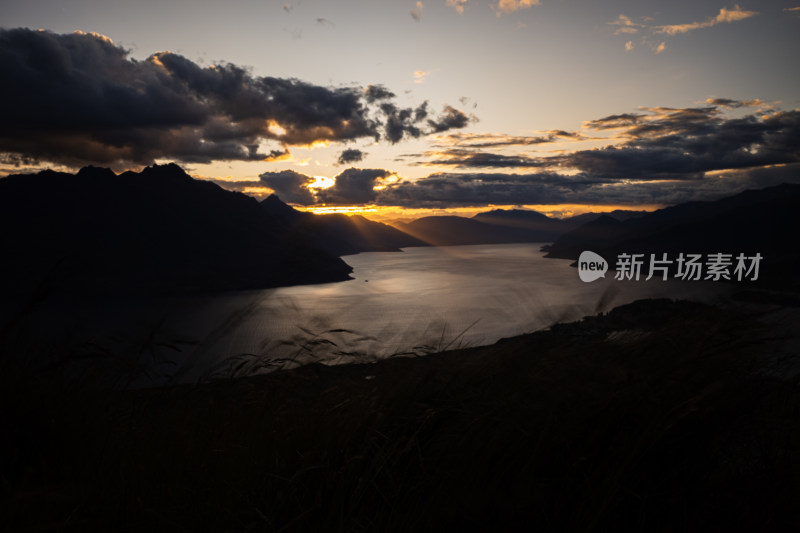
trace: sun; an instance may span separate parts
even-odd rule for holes
[[[326,189],[332,187],[335,183],[335,179],[330,177],[322,176],[313,176],[315,181],[306,186],[310,189]]]

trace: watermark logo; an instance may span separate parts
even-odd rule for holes
[[[619,253],[616,259],[614,280],[649,280],[653,278],[664,280],[671,278],[694,281],[718,281],[723,280],[734,281],[758,281],[760,267],[763,257],[760,253],[749,255],[742,253],[736,255],[729,253],[711,253],[705,254],[682,253],[671,257],[667,254]],[[578,270],[580,279],[584,282],[591,282],[604,277],[609,267],[603,257],[591,251],[584,251],[579,255]]]
[[[591,251],[584,251],[579,255],[578,266],[578,270],[580,278],[583,282],[592,282],[600,278],[604,278],[605,274],[608,270],[608,264],[603,257]]]

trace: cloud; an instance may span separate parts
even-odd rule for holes
[[[377,205],[422,208],[475,207],[490,205],[542,205],[565,204],[613,205],[674,204],[691,201],[714,200],[749,189],[800,182],[800,162],[714,172],[710,176],[688,180],[648,180],[644,181],[606,180],[587,174],[564,175],[556,172],[512,173],[435,173],[414,181],[397,179],[393,172],[380,169],[348,169],[336,177],[336,186],[319,191],[321,196],[313,201],[350,205],[367,203]],[[213,180],[224,188],[262,195],[258,189],[261,182]],[[300,174],[302,183],[314,182],[314,178]],[[285,195],[278,193],[285,202]]]
[[[746,107],[755,107],[763,109],[773,109],[773,106],[757,98],[749,100],[739,100],[724,98],[720,98],[710,97],[705,100],[706,103],[716,106],[730,109]]]
[[[356,149],[346,149],[340,153],[337,161],[339,165],[349,164],[357,162],[362,161],[366,154],[360,150]]]
[[[800,135],[800,110],[774,112],[768,115],[750,115],[734,118],[722,117],[720,106],[714,105],[700,108],[646,108],[647,113],[616,115],[588,122],[588,126],[602,129],[619,128],[618,135],[627,141],[600,149],[576,151],[568,154],[547,158],[547,162],[603,179],[636,180],[674,179],[689,180],[701,178],[709,172],[796,163],[800,162],[800,147],[796,140]],[[728,106],[741,101],[721,99]]]
[[[395,94],[390,91],[381,85],[368,85],[364,92],[364,97],[368,103],[372,103],[381,100],[387,100],[395,97]]]
[[[459,14],[463,14],[466,5],[468,0],[446,0],[446,5],[455,9]]]
[[[381,185],[383,181],[395,177],[395,173],[387,170],[379,169],[363,169],[352,167],[343,171],[334,178],[334,185],[327,188],[309,188],[318,180],[311,176],[287,169],[279,172],[267,172],[260,175],[261,182],[255,182],[259,185],[265,185],[273,190],[284,202],[303,205],[325,204],[348,205],[371,203],[375,201],[379,191],[374,188]],[[222,186],[231,190],[238,190],[242,191],[254,187],[254,182],[241,182],[218,180],[213,180]]]
[[[535,5],[540,5],[540,0],[499,0],[497,7],[497,15],[499,16],[501,12],[504,13],[511,13],[518,10],[529,8]]]
[[[470,120],[468,116],[461,111],[445,104],[442,115],[435,119],[430,119],[427,121],[433,132],[437,133],[446,131],[452,129],[462,128],[468,125]]]
[[[271,150],[266,156],[263,160],[266,162],[286,161],[292,159],[292,153],[287,149],[283,149],[281,150]]]
[[[800,17],[800,5],[796,7],[784,8],[783,11],[796,16]]]
[[[377,192],[375,204],[419,208],[478,207],[490,205],[543,205],[564,204],[617,205],[674,204],[691,201],[714,200],[753,188],[761,188],[787,182],[800,183],[800,163],[729,171],[708,178],[680,181],[604,181],[583,174],[568,176],[556,173],[542,172],[525,174],[475,173],[438,173],[413,181],[404,180]]]
[[[424,166],[450,166],[458,168],[526,168],[541,167],[549,164],[544,159],[528,157],[524,155],[506,155],[495,153],[465,149],[454,148],[449,150],[426,152],[426,156],[434,158],[425,162]]]
[[[574,197],[575,192],[588,188],[592,183],[585,182],[581,177],[565,176],[553,173],[519,174],[484,173],[436,173],[414,181],[402,181],[379,191],[376,203],[380,205],[433,208],[446,207],[484,206],[490,204],[502,205],[541,204],[565,203],[567,198]]]
[[[294,204],[309,205],[315,203],[315,198],[308,186],[316,181],[313,177],[288,169],[277,172],[266,172],[259,175],[261,183],[274,190],[277,195],[285,202]]]
[[[440,147],[453,146],[471,148],[491,148],[515,146],[526,146],[557,142],[562,142],[566,140],[583,140],[587,138],[580,133],[561,130],[551,130],[535,136],[519,136],[490,133],[456,133],[444,135],[436,135],[435,144]]]
[[[422,20],[423,16],[424,6],[421,1],[417,1],[414,9],[410,10],[410,14],[413,19],[418,22]]]
[[[424,132],[410,127],[396,127],[398,110],[387,114],[383,106],[395,96],[382,86],[354,87],[323,87],[295,79],[254,76],[241,66],[225,63],[202,67],[177,53],[159,51],[141,62],[129,57],[129,52],[101,35],[78,33],[64,35],[26,29],[0,30],[0,72],[15,83],[0,84],[0,153],[8,153],[71,166],[93,163],[120,167],[149,164],[160,158],[199,163],[217,160],[268,161],[287,153],[287,147],[309,145],[316,142],[339,142],[367,138],[378,140],[389,130],[392,134],[390,142],[399,142],[405,135],[418,136]],[[281,146],[280,153],[263,148],[271,142]]]
[[[685,33],[698,29],[707,28],[723,23],[730,23],[740,21],[758,15],[758,12],[752,11],[746,11],[737,5],[732,9],[728,9],[723,7],[717,15],[702,22],[694,22],[681,24],[657,26],[653,29],[656,34],[664,34],[673,35]]]
[[[317,18],[316,20],[316,24],[324,26],[335,27],[335,24],[330,20],[326,18]]]
[[[420,137],[423,133],[422,129],[417,125],[422,119],[417,117],[422,117],[427,115],[427,101],[415,110],[411,108],[399,108],[395,105],[389,102],[381,104],[381,110],[386,118],[385,122],[384,137],[393,143],[400,141],[405,135],[414,138]]]
[[[335,177],[335,184],[327,189],[318,190],[318,202],[328,204],[341,204],[346,205],[372,203],[377,198],[377,192],[374,188],[382,180],[395,174],[384,169],[361,169],[352,167],[345,170]]]
[[[591,129],[600,130],[623,128],[640,123],[646,115],[638,113],[625,113],[623,114],[619,114],[611,115],[598,119],[588,121],[584,123],[584,126]]]
[[[614,32],[615,35],[624,34],[633,34],[638,32],[640,28],[644,28],[646,24],[635,22],[627,16],[621,13],[616,20],[607,24],[618,27]]]
[[[428,102],[426,101],[416,108],[400,108],[393,103],[387,102],[380,104],[380,109],[385,118],[383,136],[393,144],[405,137],[417,138],[421,136],[464,127],[472,120],[461,111],[445,105],[441,114],[437,117],[429,119]],[[430,129],[424,129],[421,125],[424,120]]]
[[[317,190],[315,197],[306,187],[315,179],[296,173],[269,173],[270,180],[261,179],[272,188],[280,187],[300,203],[368,204],[428,208],[565,203],[626,205],[665,204],[720,198],[750,188],[758,188],[785,182],[800,182],[800,110],[763,112],[761,99],[740,100],[711,96],[702,107],[644,107],[635,112],[610,115],[585,122],[584,129],[614,133],[606,147],[538,156],[498,153],[478,149],[493,147],[498,149],[580,137],[578,133],[556,130],[539,136],[519,137],[496,134],[463,133],[440,135],[435,138],[444,149],[407,156],[430,158],[422,164],[432,164],[465,170],[461,172],[437,172],[416,180],[402,179],[389,170],[349,168],[337,176],[333,188]],[[750,108],[757,112],[742,116],[729,114],[730,110]]]
[[[40,162],[37,158],[25,155],[10,153],[0,153],[0,165],[8,166],[12,166],[16,168],[20,168],[28,166],[36,166],[40,164]]]
[[[556,155],[533,156],[482,151],[475,148],[503,148],[511,145],[513,137],[490,136],[485,143],[477,134],[454,134],[438,137],[439,145],[446,148],[424,154],[428,159],[422,165],[450,166],[457,168],[536,168],[549,172],[562,172],[566,175],[579,174],[589,179],[607,182],[617,180],[697,180],[712,172],[800,162],[800,146],[795,140],[800,137],[800,110],[774,111],[770,114],[753,114],[734,118],[724,116],[724,110],[739,107],[760,107],[761,100],[737,100],[722,98],[709,98],[711,105],[700,107],[674,108],[663,107],[643,108],[641,112],[617,114],[589,121],[584,124],[585,129],[614,132],[613,143],[601,148],[577,150]]]
[[[420,84],[424,83],[425,79],[430,73],[429,71],[418,70],[414,72],[414,83],[419,84]]]
[[[723,7],[716,16],[710,17],[706,21],[669,25],[652,25],[653,17],[639,17],[637,21],[623,14],[618,15],[617,19],[607,24],[615,27],[614,35],[630,35],[644,32],[643,43],[650,46],[656,56],[666,50],[667,44],[663,41],[657,44],[654,40],[654,36],[663,35],[672,36],[689,32],[695,30],[715,26],[719,24],[736,22],[756,16],[759,12],[743,10],[738,4],[731,9]],[[635,44],[630,40],[625,43],[624,48],[626,52],[633,50]]]

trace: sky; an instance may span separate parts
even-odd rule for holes
[[[74,170],[90,163],[120,171],[174,160],[195,176],[261,198],[275,191],[283,200],[310,210],[356,212],[387,219],[438,213],[468,214],[492,208],[526,207],[557,215],[621,208],[648,209],[690,200],[714,199],[744,190],[800,179],[800,1],[685,2],[560,0],[290,1],[195,2],[177,1],[4,0],[0,8],[0,176],[48,168]]]

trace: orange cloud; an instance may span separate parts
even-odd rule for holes
[[[497,6],[498,11],[496,15],[500,16],[500,13],[510,13],[522,9],[529,8],[535,5],[540,5],[540,0],[500,0]]]
[[[711,27],[723,23],[730,23],[740,21],[755,16],[759,12],[751,11],[745,11],[739,5],[734,5],[734,9],[728,9],[723,7],[717,15],[702,22],[694,22],[682,24],[658,26],[654,29],[655,33],[673,35],[685,33],[698,29]]]

